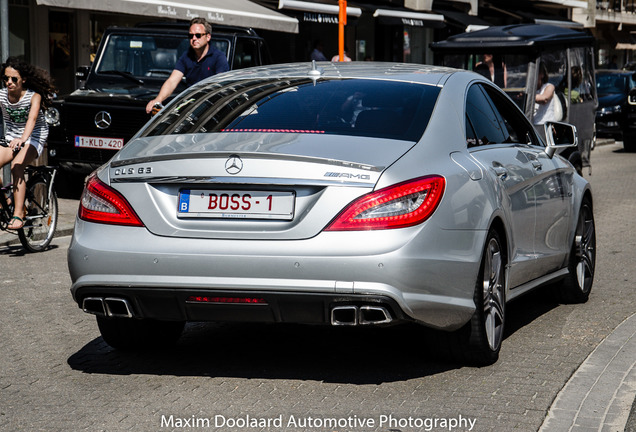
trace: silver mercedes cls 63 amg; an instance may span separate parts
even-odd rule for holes
[[[498,359],[506,317],[506,303],[535,288],[546,284],[566,302],[586,302],[592,286],[595,264],[595,232],[591,187],[558,153],[561,148],[576,145],[576,128],[562,123],[545,123],[545,142],[505,92],[473,72],[413,64],[353,63],[299,63],[245,69],[216,76],[188,88],[147,123],[119,153],[87,179],[68,255],[73,298],[85,312],[95,314],[101,335],[111,347],[126,348],[178,340],[186,322],[201,321],[265,322],[365,326],[410,322],[441,330],[465,362],[489,365]]]

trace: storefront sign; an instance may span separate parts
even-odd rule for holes
[[[414,19],[402,18],[402,24],[404,25],[418,27],[423,27],[424,25],[424,21],[422,20]]]
[[[324,24],[338,24],[338,16],[334,15],[315,13],[305,12],[303,15],[303,22],[310,22]]]

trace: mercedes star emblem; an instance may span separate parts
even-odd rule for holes
[[[243,162],[240,157],[236,155],[231,155],[228,159],[225,164],[225,168],[228,173],[233,175],[238,173],[242,170],[243,166]]]
[[[94,121],[97,128],[102,129],[106,129],[111,125],[112,121],[111,115],[107,112],[105,111],[101,111],[96,114]]]

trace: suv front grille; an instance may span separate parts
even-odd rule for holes
[[[100,137],[123,138],[127,142],[151,117],[146,113],[144,107],[140,106],[127,107],[123,106],[100,106],[77,104],[67,104],[65,107],[66,125],[70,140],[73,141],[75,135],[94,136]],[[96,126],[95,117],[101,111],[105,111],[110,114],[112,121],[110,127],[104,129],[100,129]]]

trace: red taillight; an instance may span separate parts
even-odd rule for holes
[[[445,179],[440,176],[428,176],[394,185],[363,196],[352,203],[327,227],[326,231],[371,230],[402,228],[411,226],[421,223],[430,217],[437,207],[443,195],[445,187]]]
[[[91,175],[89,178],[82,194],[79,211],[79,217],[83,220],[97,223],[121,225],[143,227],[143,224],[130,205],[120,193],[100,181],[95,175]]]

